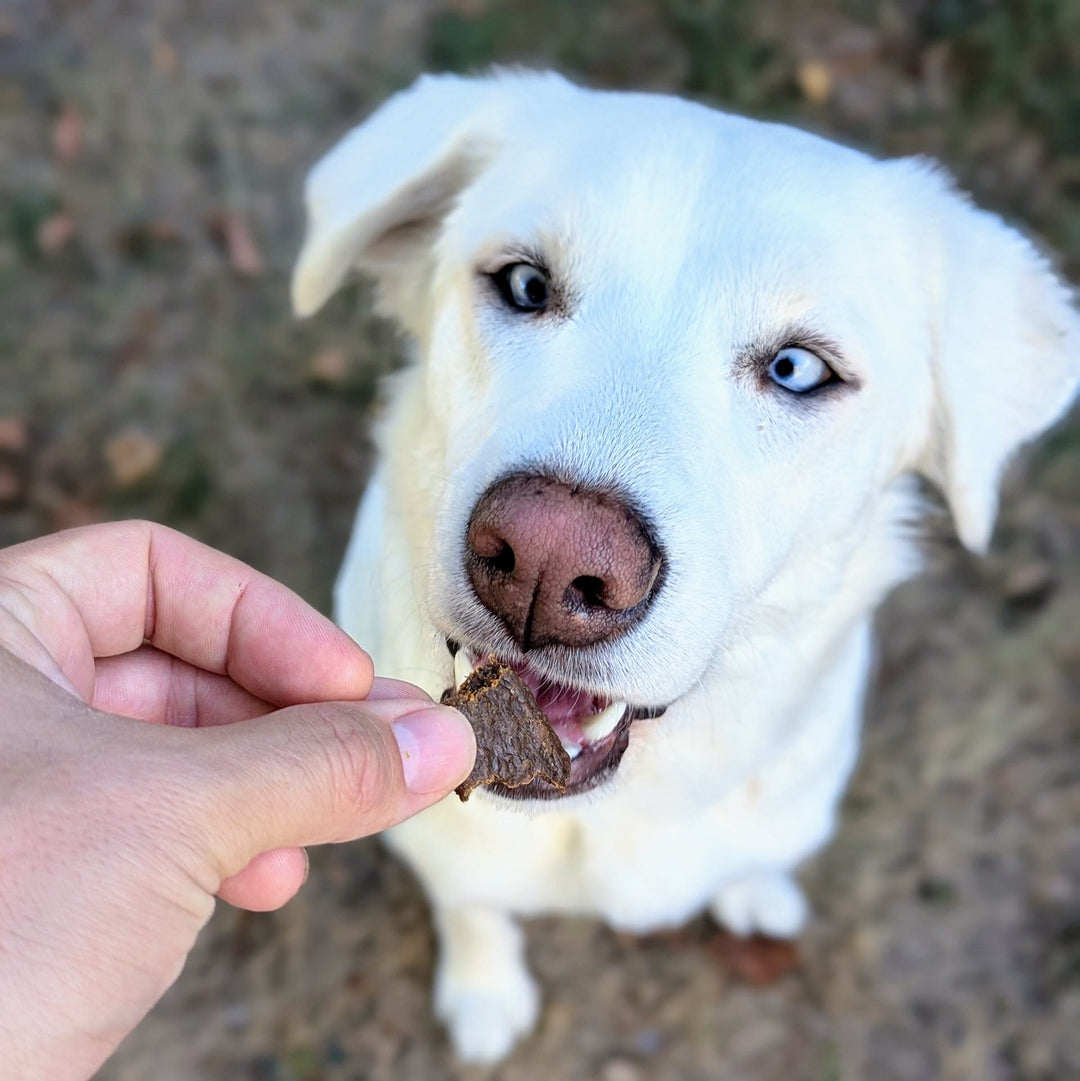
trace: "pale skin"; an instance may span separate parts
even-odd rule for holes
[[[27,1081],[78,1081],[90,1077],[175,980],[218,898],[254,911],[278,908],[296,893],[308,874],[304,846],[349,840],[383,830],[442,798],[469,773],[475,753],[472,731],[465,719],[407,683],[375,678],[371,660],[350,638],[284,587],[235,560],[159,525],[131,522],[73,530],[0,551],[0,1058],[5,1074]]]

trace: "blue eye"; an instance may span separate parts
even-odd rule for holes
[[[546,309],[549,297],[549,282],[545,273],[537,267],[527,263],[519,263],[506,265],[492,276],[507,303],[521,311],[538,312]]]
[[[768,369],[771,379],[780,386],[794,393],[805,393],[836,379],[835,373],[820,357],[806,349],[790,345],[779,351],[773,359]]]

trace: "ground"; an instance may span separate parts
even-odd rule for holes
[[[1042,237],[1075,282],[1080,275],[1080,10],[1076,0],[821,0],[727,0],[369,2],[8,0],[0,21],[0,544],[81,522],[138,514],[167,522],[254,563],[323,608],[371,456],[366,438],[379,376],[401,362],[400,343],[353,286],[311,324],[294,323],[286,306],[288,271],[300,237],[299,190],[305,169],[343,130],[421,70],[522,60],[556,66],[596,84],[674,90],[759,116],[788,120],[883,154],[926,153],[941,158],[980,201]],[[752,968],[704,918],[681,932],[636,940],[588,921],[544,920],[529,925],[530,954],[546,995],[540,1030],[490,1077],[678,1081],[1061,1081],[1080,1072],[1080,420],[1072,419],[1013,470],[992,555],[979,561],[938,540],[926,575],[897,592],[879,617],[880,656],[862,756],[835,841],[800,873],[815,909],[796,971],[756,988]],[[222,905],[174,989],[99,1075],[105,1081],[341,1081],[360,1078],[423,1081],[486,1076],[455,1064],[428,1004],[433,942],[418,884],[373,841],[314,852],[311,881],[280,914],[245,915]]]

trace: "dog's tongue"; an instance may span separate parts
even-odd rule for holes
[[[585,740],[582,722],[599,713],[609,704],[607,700],[590,692],[571,688],[553,682],[539,675],[527,664],[513,665],[515,671],[529,687],[552,727],[565,746],[580,747]]]

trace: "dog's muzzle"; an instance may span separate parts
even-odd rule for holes
[[[636,707],[625,701],[611,699],[549,679],[538,672],[527,659],[506,661],[528,686],[571,759],[571,773],[563,791],[538,781],[511,790],[496,784],[488,790],[510,798],[550,800],[580,793],[598,786],[616,771],[629,744],[631,726],[636,720],[661,716],[667,707]],[[476,666],[487,660],[487,654],[448,640],[447,645],[454,657],[454,679],[459,686]]]
[[[515,473],[492,484],[477,501],[467,526],[465,559],[468,578],[479,600],[502,624],[523,653],[548,645],[586,647],[609,641],[638,625],[662,586],[664,558],[642,516],[616,495],[570,484],[545,474]]]

